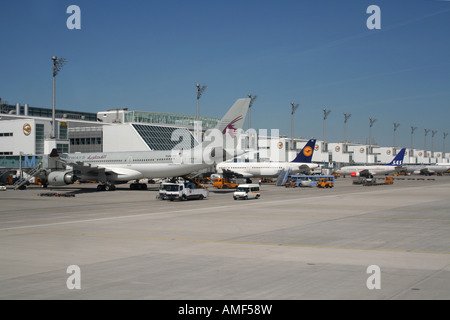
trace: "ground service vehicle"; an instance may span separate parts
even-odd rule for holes
[[[329,182],[334,186],[334,182],[335,178],[333,175],[289,175],[288,179],[288,183],[295,183],[297,187],[316,187],[320,180],[324,179]]]
[[[317,187],[322,188],[333,188],[334,184],[334,182],[333,181],[326,178],[320,178],[317,183]]]
[[[238,184],[233,182],[230,180],[226,178],[216,178],[213,183],[213,186],[220,189],[233,189],[238,187]]]
[[[257,184],[240,184],[236,189],[233,195],[234,200],[241,199],[250,199],[254,198],[258,199],[261,195],[260,190],[260,186]]]
[[[165,183],[161,184],[159,195],[160,199],[178,200],[199,199],[201,200],[209,196],[209,190],[202,188],[195,188],[195,185],[190,182],[188,183]]]
[[[394,181],[392,176],[386,176],[385,180],[385,184],[393,184],[394,182]]]

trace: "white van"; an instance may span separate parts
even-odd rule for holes
[[[240,184],[236,189],[233,195],[234,200],[241,199],[249,199],[254,198],[258,199],[261,195],[260,190],[260,186],[257,184]]]

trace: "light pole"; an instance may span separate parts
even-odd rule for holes
[[[257,98],[257,96],[252,96],[252,94],[248,94],[248,96],[250,99],[249,110],[248,108],[249,116],[249,120],[248,129],[252,128],[251,127],[251,109],[252,105]]]
[[[372,129],[373,125],[376,121],[377,119],[370,117],[369,119],[370,123],[369,136],[369,149],[371,153],[372,137]]]
[[[430,129],[424,129],[424,134],[425,132],[424,139],[424,151],[426,151],[426,142],[427,134],[429,133]]]
[[[207,86],[200,86],[200,84],[196,84],[197,90],[197,108],[196,121],[199,121],[199,100],[205,90],[206,90]]]
[[[347,122],[351,116],[351,114],[344,113],[344,142],[347,143],[346,127]]]
[[[431,152],[433,158],[434,152],[434,137],[438,131],[439,130],[432,130],[432,147]]]
[[[52,129],[50,138],[53,139],[56,137],[55,115],[55,79],[57,74],[58,74],[62,67],[67,61],[67,60],[63,58],[59,58],[59,59],[55,56],[50,57],[53,61],[53,69],[52,67],[53,73],[53,81],[52,102]]]
[[[323,110],[323,118],[324,122],[323,127],[323,135],[324,139],[323,137],[324,142],[326,142],[326,124],[325,126],[326,120],[327,118],[331,111],[332,110],[327,110],[325,107]]]
[[[294,102],[291,102],[291,143],[293,147],[293,117],[293,116],[296,110],[298,109],[299,105],[300,104],[294,104]],[[291,148],[292,150],[292,147]]]
[[[394,133],[393,142],[393,146],[396,147],[396,133],[397,129],[400,125],[400,123],[395,123],[395,122],[393,123],[394,127]]]
[[[417,128],[418,127],[412,126],[411,127],[411,149],[414,149],[413,144],[413,136],[414,132]]]
[[[446,149],[446,138],[448,135],[449,134],[444,132],[443,135],[443,158],[444,158],[446,151],[445,153]]]

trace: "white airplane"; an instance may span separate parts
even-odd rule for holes
[[[137,181],[144,178],[161,178],[182,176],[208,167],[215,164],[242,154],[244,150],[238,150],[239,140],[239,134],[242,129],[249,106],[250,98],[244,98],[236,101],[214,129],[207,131],[203,142],[191,149],[185,150],[118,152],[90,153],[75,153],[58,155],[55,148],[50,156],[72,168],[66,171],[54,171],[48,174],[47,181],[48,185],[68,185],[79,179],[86,180],[94,180],[102,183],[97,186],[98,191],[115,190],[115,184],[121,184],[133,180],[137,182],[130,185],[130,189],[145,189],[146,185],[139,184]]]
[[[418,165],[403,165],[401,171],[409,173],[426,175],[430,175],[430,176],[435,173],[440,174],[442,174],[450,170],[450,164],[446,163],[440,163],[440,164]]]
[[[403,164],[404,157],[406,148],[403,148],[390,163],[382,165],[357,166],[347,166],[343,167],[335,172],[342,175],[350,175],[353,177],[368,177],[376,175],[383,175],[392,173],[400,169]]]
[[[226,174],[234,175],[237,177],[247,178],[254,177],[271,178],[278,177],[282,170],[290,170],[294,173],[309,173],[311,170],[319,167],[319,165],[311,162],[315,146],[316,140],[312,138],[299,153],[293,161],[289,162],[253,162],[255,163],[247,162],[226,162],[220,163],[216,166],[217,174],[212,175],[212,179],[215,177],[220,177]]]

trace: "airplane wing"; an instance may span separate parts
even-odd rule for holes
[[[375,173],[370,172],[368,169],[363,169],[365,170],[361,170],[359,173],[360,176],[363,177],[367,177],[367,178],[374,175]]]
[[[303,165],[300,165],[298,169],[298,173],[303,174],[307,174],[311,172],[311,167],[306,164],[301,164]]]
[[[252,174],[246,173],[242,173],[228,169],[223,169],[223,176],[226,178],[249,178],[253,176]]]

